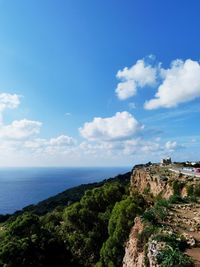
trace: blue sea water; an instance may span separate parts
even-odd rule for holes
[[[127,167],[92,168],[94,167],[90,168],[0,168],[0,214],[12,213],[23,208],[24,207],[31,204],[35,204],[42,200],[61,192],[69,188],[82,184],[96,182],[103,180],[106,178],[114,177],[115,175],[122,174],[131,170]]]

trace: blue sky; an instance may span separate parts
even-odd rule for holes
[[[116,1],[78,0],[57,1],[21,0],[16,1],[0,0],[0,145],[1,151],[0,166],[77,166],[132,165],[136,163],[150,161],[159,161],[161,157],[170,155],[175,160],[199,160],[200,139],[199,135],[200,91],[200,44],[199,31],[200,21],[198,11],[200,7],[199,1],[186,1],[138,0]]]

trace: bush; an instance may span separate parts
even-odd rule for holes
[[[134,219],[137,215],[142,213],[144,206],[144,199],[139,196],[130,197],[117,203],[113,209],[110,218],[108,228],[109,237],[102,247],[100,254],[101,255],[100,260],[103,266],[114,266],[116,267],[121,266],[124,253],[124,244],[127,239],[134,222]]]
[[[184,254],[177,249],[174,249],[170,247],[167,247],[157,255],[157,260],[161,267],[194,267],[194,264],[191,258],[188,256]]]
[[[166,217],[168,213],[167,210],[167,208],[159,204],[163,203],[162,202],[158,202],[160,203],[155,204],[155,206],[151,208],[144,212],[144,214],[142,216],[143,220],[146,221],[147,221],[153,224],[158,224],[163,221]],[[167,203],[163,202],[164,203],[162,204],[168,205]]]
[[[161,233],[154,236],[154,240],[157,240],[159,242],[164,242],[169,246],[174,249],[179,249],[177,250],[184,251],[188,246],[186,240],[175,234],[174,233],[170,234],[165,233]]]
[[[169,203],[173,203],[171,204],[176,203],[184,203],[185,202],[183,198],[179,195],[172,195],[169,199]]]
[[[183,188],[185,184],[184,183],[177,180],[176,179],[173,183],[172,188],[173,186],[173,191],[174,195],[180,195],[181,191]]]
[[[163,207],[168,208],[170,205],[169,201],[165,199],[161,199],[159,200],[155,203],[156,208],[157,207]]]

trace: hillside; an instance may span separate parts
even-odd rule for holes
[[[54,196],[48,198],[34,205],[33,204],[25,207],[21,210],[17,211],[13,214],[0,215],[0,222],[5,222],[8,218],[17,216],[24,213],[25,212],[29,212],[34,213],[38,215],[43,215],[54,210],[54,209],[58,208],[62,210],[65,207],[81,199],[85,192],[87,190],[103,186],[106,183],[115,182],[113,181],[119,182],[123,184],[126,184],[130,182],[130,178],[131,172],[128,172],[122,175],[120,174],[112,178],[104,179],[103,181],[94,183],[84,184],[74,187],[68,189]]]
[[[183,174],[175,170],[182,165],[163,166],[148,163],[150,164],[135,166],[131,172],[97,183],[72,188],[39,203],[25,208],[11,216],[0,226],[0,266],[19,267],[35,267],[44,266],[65,267],[69,266],[78,267],[157,267],[200,267],[200,183],[200,178]]]
[[[20,267],[57,266],[91,266],[104,264],[107,265],[111,258],[117,265],[121,263],[124,252],[124,243],[127,238],[135,216],[142,213],[145,204],[143,198],[139,196],[133,198],[129,196],[130,173],[126,173],[103,181],[103,182],[80,186],[75,188],[69,189],[57,195],[32,206],[27,207],[22,210],[8,217],[6,221],[0,225],[0,266]],[[110,247],[117,248],[114,255],[108,255],[110,252]],[[113,234],[119,236],[113,241]]]

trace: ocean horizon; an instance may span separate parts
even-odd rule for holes
[[[82,184],[86,184],[90,183],[97,182],[113,177],[119,174],[122,174],[131,170],[131,167],[2,167],[0,170],[0,214],[14,213],[14,212],[23,208],[28,205],[32,204],[36,204],[41,201],[47,198],[57,194],[69,188]]]

